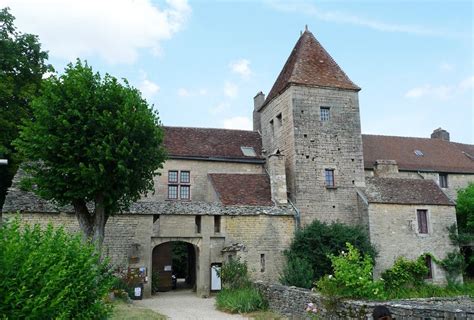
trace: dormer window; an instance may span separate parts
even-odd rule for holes
[[[423,152],[422,151],[417,149],[418,150],[414,150],[414,152],[417,157],[421,157],[424,156]]]
[[[257,156],[256,155],[256,153],[253,147],[247,147],[241,146],[241,150],[244,156],[253,157]]]

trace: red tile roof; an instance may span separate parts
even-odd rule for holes
[[[369,203],[381,203],[402,204],[437,205],[455,205],[443,192],[436,183],[435,181],[428,179],[409,179],[387,178],[374,178],[366,178],[366,187],[364,191],[365,194]]]
[[[285,90],[288,85],[295,84],[313,86],[332,87],[359,91],[361,88],[354,84],[323,47],[315,38],[312,33],[306,30],[300,37],[292,51],[283,68],[268,95],[262,107]]]
[[[376,160],[395,160],[400,170],[417,171],[431,171],[461,173],[474,173],[474,146],[470,145],[451,142],[438,139],[406,137],[385,136],[375,135],[362,135],[363,142],[364,164],[365,168],[372,169]],[[423,155],[418,157],[415,153],[415,149],[421,151]]]
[[[262,148],[261,138],[258,132],[252,131],[202,128],[174,127],[163,127],[165,134],[164,141],[164,145],[170,157],[186,157],[207,158],[238,159],[242,160],[263,159],[261,154]],[[242,153],[241,147],[253,147],[256,157],[246,156]]]
[[[271,196],[270,181],[268,176],[264,174],[209,174],[210,179],[215,190],[222,204],[227,205],[240,205],[263,206],[267,206],[272,205]]]

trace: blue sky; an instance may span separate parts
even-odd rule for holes
[[[68,62],[78,57],[86,59],[95,70],[128,79],[131,84],[138,87],[159,112],[163,124],[175,126],[218,127],[250,129],[254,95],[260,90],[267,94],[285,62],[305,24],[353,81],[363,89],[359,92],[362,133],[426,137],[436,128],[441,127],[449,131],[454,142],[474,143],[473,95],[474,81],[473,58],[473,5],[471,1],[193,1],[178,0],[160,1],[136,0],[95,1],[89,0],[0,0],[0,6],[10,6],[21,31],[38,34],[44,48],[50,52],[50,62],[60,73]]]

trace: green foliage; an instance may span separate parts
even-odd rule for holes
[[[216,295],[216,305],[219,310],[235,313],[246,313],[259,310],[266,310],[268,306],[267,302],[258,290],[252,284],[248,274],[247,264],[237,259],[233,259],[223,264],[221,268],[219,275],[221,278],[223,289]]]
[[[342,251],[338,256],[332,255],[329,256],[334,270],[334,275],[328,275],[319,280],[316,284],[318,289],[324,294],[329,296],[378,299],[383,298],[383,283],[380,281],[373,281],[372,276],[373,262],[369,254],[361,255],[360,251],[349,243],[346,244],[348,252]]]
[[[100,256],[93,245],[83,242],[79,235],[73,236],[67,233],[62,229],[55,229],[50,225],[45,229],[41,229],[39,225],[31,227],[27,225],[20,229],[19,218],[4,224],[0,227],[0,295],[1,299],[0,308],[0,313],[11,319],[78,319],[105,318],[110,311],[110,307],[104,303],[104,297],[108,294],[113,282],[113,277],[106,263],[100,261]]]
[[[172,258],[173,272],[176,274],[178,278],[186,278],[188,275],[188,244],[184,242],[180,241],[176,241],[171,243],[172,249]]]
[[[427,274],[429,270],[425,263],[424,256],[420,256],[417,260],[412,261],[402,257],[397,258],[394,264],[391,268],[384,271],[381,276],[384,281],[384,286],[387,292],[388,291],[398,290],[402,288],[407,288],[422,285]]]
[[[474,283],[467,282],[464,284],[451,284],[446,286],[432,285],[434,284],[424,283],[418,286],[407,287],[403,287],[392,290],[386,292],[387,296],[385,297],[388,299],[406,299],[419,298],[442,297],[452,297],[464,295],[470,296],[472,299],[474,296]]]
[[[467,187],[458,191],[456,205],[456,211],[459,233],[474,233],[474,183],[471,182]]]
[[[449,252],[445,258],[439,262],[442,267],[446,272],[446,276],[448,281],[448,283],[452,284],[456,283],[458,278],[462,275],[465,268],[466,264],[464,257],[462,254],[455,250],[456,251]]]
[[[165,159],[165,153],[162,146],[163,136],[158,116],[141,96],[139,91],[107,74],[103,78],[90,67],[78,60],[74,65],[70,63],[61,77],[53,76],[44,81],[40,96],[32,101],[33,121],[26,121],[15,144],[22,155],[31,161],[25,167],[31,185],[36,185],[35,192],[44,199],[51,200],[63,205],[72,204],[77,212],[81,227],[87,236],[98,235],[103,236],[103,228],[109,215],[127,209],[130,204],[138,199],[145,193],[153,189],[153,178]],[[95,210],[89,213],[86,205],[89,201],[95,204]],[[96,215],[105,210],[104,221]]]
[[[305,258],[301,258],[295,255],[287,254],[286,257],[286,264],[281,277],[280,280],[282,284],[304,288],[311,288],[314,281],[314,275],[313,270],[311,265]]]
[[[267,302],[256,288],[251,286],[235,289],[224,289],[217,294],[216,299],[216,305],[217,309],[228,312],[235,313],[246,313],[255,311],[260,310],[265,310],[269,307]]]
[[[7,190],[18,167],[19,159],[11,142],[18,137],[19,127],[22,120],[31,116],[31,112],[29,104],[38,93],[43,74],[51,68],[46,62],[48,56],[47,52],[41,50],[41,46],[37,36],[30,34],[24,34],[18,31],[14,25],[15,18],[10,13],[8,8],[2,8],[0,12],[0,158],[5,158],[9,160],[9,166],[0,166],[0,210],[1,210]]]
[[[221,279],[222,285],[225,288],[233,290],[234,289],[246,288],[251,286],[251,282],[248,273],[248,268],[246,263],[239,260],[241,259],[232,259],[222,265],[219,275]]]
[[[318,279],[326,274],[332,274],[332,269],[329,255],[335,255],[344,250],[347,242],[352,244],[363,254],[368,254],[373,259],[377,253],[371,244],[365,231],[359,226],[350,226],[339,223],[326,224],[316,220],[303,229],[297,232],[293,241],[287,254],[305,259],[311,264],[314,275],[314,279]]]

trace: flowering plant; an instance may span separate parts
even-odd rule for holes
[[[307,303],[305,310],[307,314],[308,314],[311,319],[319,319],[318,313],[319,315],[319,309],[311,302],[309,303]]]

